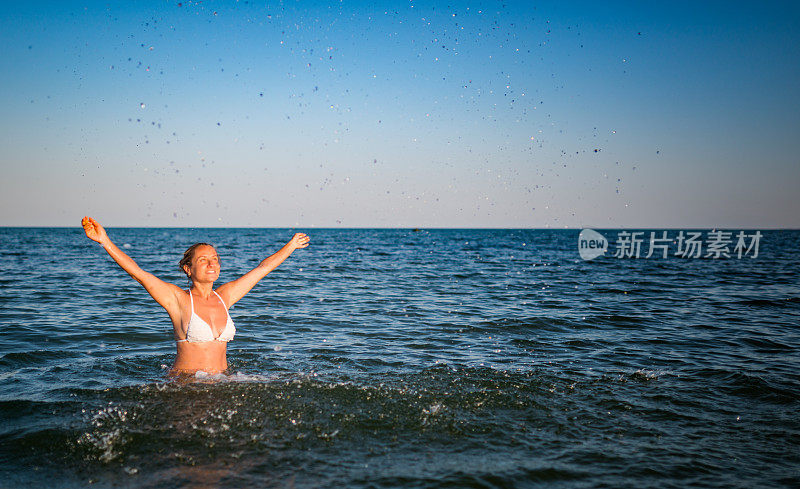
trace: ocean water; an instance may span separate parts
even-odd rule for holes
[[[230,310],[238,332],[228,351],[229,373],[179,383],[166,378],[175,351],[168,315],[94,243],[77,228],[0,228],[0,487],[344,487],[348,488],[527,487],[761,487],[800,486],[800,271],[798,265],[800,231],[764,231],[757,259],[579,259],[576,230],[309,230],[312,246],[298,251]],[[221,283],[246,272],[291,237],[293,229],[111,229],[108,234],[145,269],[175,284],[186,283],[176,265],[186,247],[196,241],[214,242],[222,259]]]

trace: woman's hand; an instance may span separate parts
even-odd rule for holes
[[[241,277],[237,279],[222,285],[215,291],[221,295],[226,305],[230,307],[245,295],[263,278],[287,259],[292,254],[294,250],[307,247],[309,245],[310,239],[305,233],[298,233],[278,251],[265,259],[255,268]]]
[[[296,233],[293,237],[288,244],[294,249],[298,249],[307,247],[309,245],[310,239],[306,234],[302,233]]]
[[[152,274],[141,269],[136,262],[116,246],[111,240],[102,226],[95,220],[87,216],[82,219],[82,226],[88,238],[101,244],[110,257],[126,272],[134,279],[143,286],[148,293],[167,311],[175,324],[181,317],[181,312],[179,295],[186,294],[179,287],[162,281]]]
[[[109,241],[109,239],[103,227],[94,219],[87,216],[82,219],[82,225],[86,234],[88,238],[101,244],[103,244]]]

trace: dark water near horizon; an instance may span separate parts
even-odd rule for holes
[[[312,246],[298,251],[230,310],[238,332],[228,351],[229,375],[178,383],[166,377],[176,353],[167,314],[79,228],[0,228],[0,487],[324,487],[368,488],[505,487],[799,487],[800,479],[800,283],[799,231],[764,231],[757,259],[579,259],[576,230],[310,230]],[[172,283],[186,284],[176,265],[186,247],[197,240],[213,242],[222,258],[221,284],[247,271],[289,239],[294,231],[273,229],[109,229],[109,235],[145,269]]]

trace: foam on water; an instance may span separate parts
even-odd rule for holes
[[[253,374],[248,374],[240,372],[236,372],[229,374],[221,373],[211,374],[201,370],[194,373],[194,378],[199,380],[223,382],[267,382],[276,378],[276,376]]]

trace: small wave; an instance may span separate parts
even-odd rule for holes
[[[21,352],[12,352],[4,354],[0,359],[0,367],[13,368],[36,366],[40,366],[51,361],[68,359],[80,356],[73,352],[58,350],[32,350]]]
[[[795,386],[779,384],[772,380],[768,380],[761,375],[752,372],[724,369],[706,369],[695,370],[691,375],[713,381],[713,385],[718,389],[731,395],[780,404],[786,404],[800,401],[800,395]]]
[[[594,325],[598,327],[624,328],[637,327],[643,326],[649,322],[651,318],[642,317],[632,314],[627,315],[611,314],[597,314],[593,315],[589,314],[582,318],[580,325],[583,327],[587,327],[587,325]]]
[[[778,353],[795,351],[795,347],[764,337],[753,336],[751,337],[742,337],[739,341],[753,347],[758,351],[764,353]]]
[[[501,318],[483,321],[468,328],[472,330],[491,332],[516,332],[529,330],[532,331],[553,331],[557,332],[566,330],[577,325],[577,322],[570,319],[554,317],[538,316],[523,318]]]
[[[785,307],[796,307],[800,302],[800,297],[788,297],[783,299],[746,299],[735,302],[738,305],[750,307],[763,307],[767,308],[772,307],[780,308]]]

